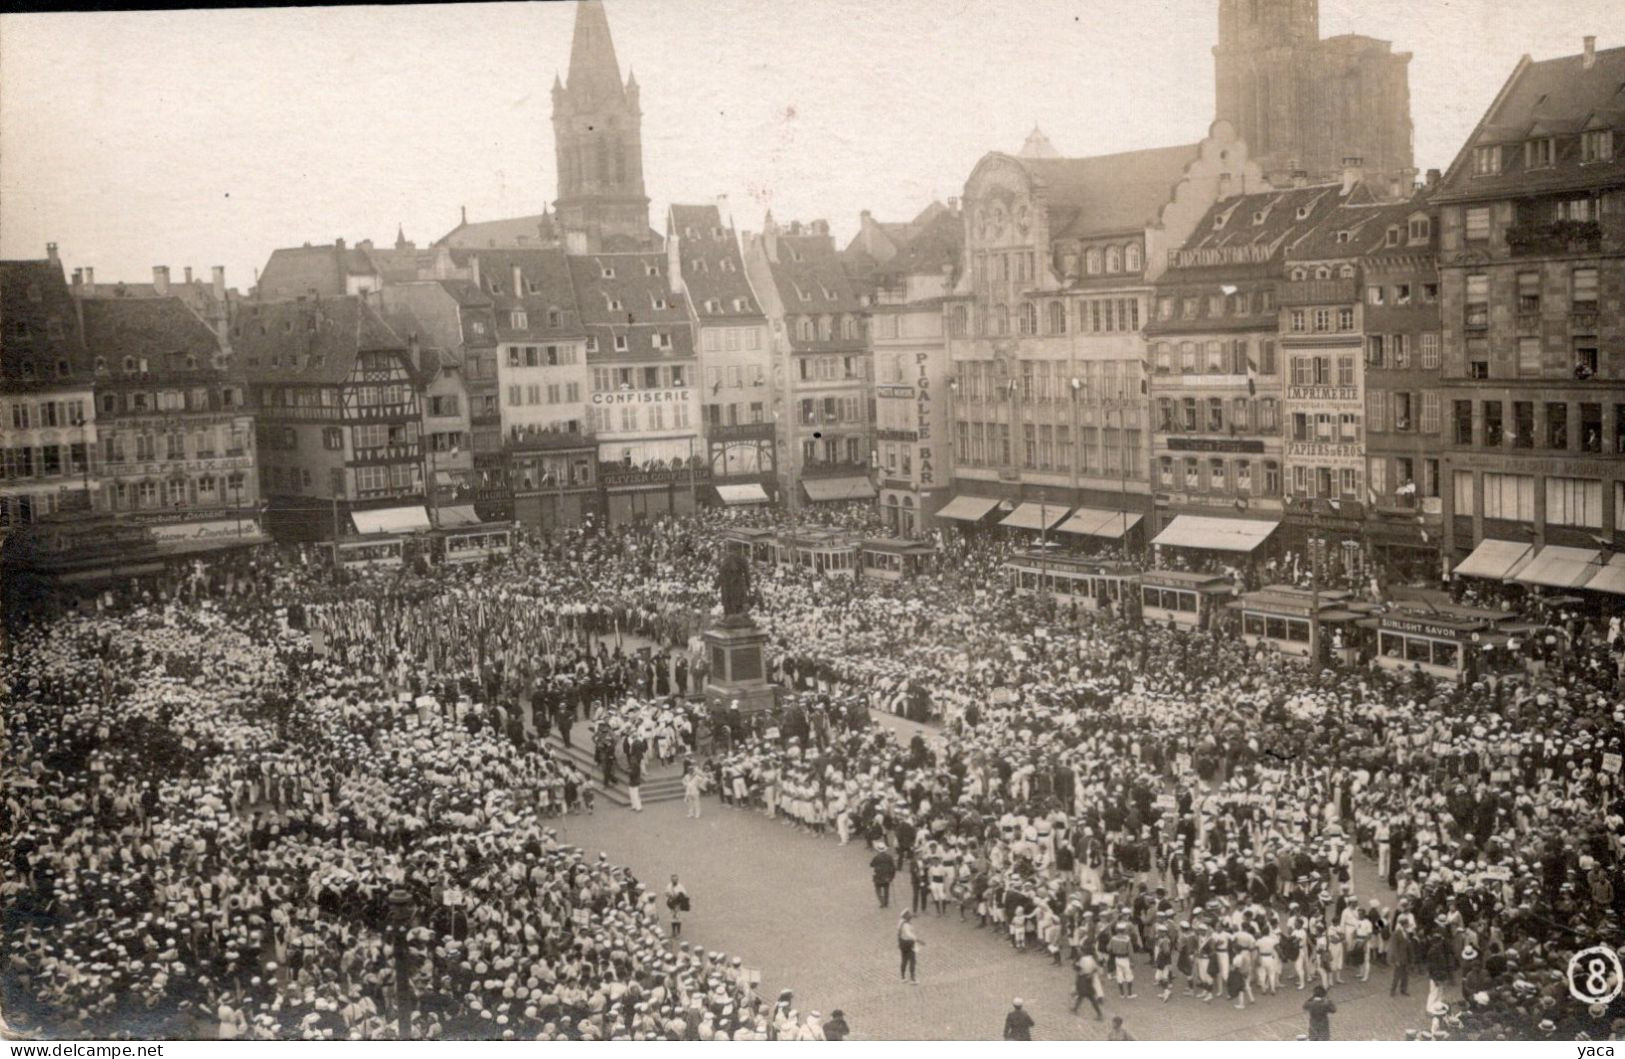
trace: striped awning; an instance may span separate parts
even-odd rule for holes
[[[1519,583],[1565,589],[1581,587],[1603,568],[1600,550],[1550,545],[1541,550],[1510,579]]]
[[[1112,539],[1119,539],[1142,520],[1141,514],[1089,508],[1078,508],[1069,518],[1057,527],[1058,532]]]
[[[769,497],[760,483],[741,483],[739,484],[725,484],[714,486],[719,498],[723,504],[731,506],[768,503]]]
[[[981,521],[1000,501],[996,498],[962,494],[955,497],[936,513],[937,517],[969,522]]]
[[[1020,503],[1010,514],[1000,521],[1000,526],[1031,530],[1049,530],[1065,519],[1071,510],[1069,506],[1060,503],[1050,504],[1032,503]]]
[[[1592,578],[1581,587],[1589,591],[1597,591],[1617,595],[1625,596],[1625,553],[1615,553],[1607,564],[1598,569]]]
[[[351,512],[351,519],[358,534],[367,535],[386,533],[407,533],[431,529],[431,524],[425,509],[420,505]]]
[[[849,477],[804,479],[801,483],[808,498],[812,501],[830,501],[854,499],[872,499],[877,495],[868,478],[859,476]]]
[[[1454,575],[1504,581],[1534,551],[1531,543],[1484,538],[1466,559],[1455,568]]]
[[[1154,545],[1182,547],[1242,553],[1251,553],[1278,528],[1279,522],[1186,515],[1178,515],[1153,541]]]

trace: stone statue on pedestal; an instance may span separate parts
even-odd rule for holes
[[[749,625],[750,572],[748,559],[736,553],[729,553],[721,562],[718,573],[718,583],[723,611],[722,625]]]

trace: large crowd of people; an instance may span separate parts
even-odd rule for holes
[[[477,568],[386,571],[334,580],[286,557],[193,573],[21,632],[6,658],[7,796],[13,846],[3,881],[9,958],[7,1007],[60,1034],[229,1037],[820,1038],[821,1020],[757,998],[735,960],[669,938],[653,892],[597,854],[559,844],[557,814],[590,809],[593,784],[635,778],[649,763],[685,764],[693,813],[701,789],[850,847],[855,872],[890,862],[917,914],[961,917],[1061,966],[1056,981],[1099,1018],[1106,1002],[1248,1003],[1281,989],[1326,990],[1377,972],[1413,1001],[1422,1033],[1483,1038],[1608,1037],[1625,1027],[1619,1007],[1579,1005],[1569,994],[1568,957],[1591,944],[1622,942],[1625,799],[1618,766],[1625,721],[1621,628],[1571,607],[1558,645],[1518,677],[1447,686],[1415,673],[1320,669],[1249,648],[1223,630],[1179,630],[1116,614],[1077,614],[1008,590],[1002,540],[946,540],[938,569],[894,584],[782,566],[756,570],[754,619],[769,635],[769,669],[786,690],[781,708],[752,724],[707,716],[695,697],[708,678],[697,634],[716,610],[717,515],[523,543],[512,555]],[[870,709],[941,721],[939,734],[902,739],[869,722]],[[603,775],[587,776],[548,737],[592,748]],[[865,515],[849,508],[824,518],[860,529]]]

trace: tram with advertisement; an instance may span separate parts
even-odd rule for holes
[[[1236,590],[1233,581],[1226,576],[1174,570],[1143,571],[1139,580],[1142,616],[1147,622],[1168,622],[1188,628],[1206,627],[1213,619],[1217,611],[1234,597]]]
[[[397,536],[370,536],[337,541],[333,546],[335,560],[340,568],[349,569],[376,567],[398,567],[403,565],[405,560],[405,539]]]
[[[1125,597],[1131,599],[1137,594],[1141,573],[1129,565],[1044,550],[1031,550],[1005,563],[1014,590],[1023,595],[1047,595],[1062,604],[1070,604],[1089,611],[1120,607]]]
[[[477,525],[441,532],[439,539],[438,556],[440,561],[451,564],[458,564],[483,561],[494,556],[506,556],[512,552],[514,526],[510,523],[482,523]]]
[[[888,538],[865,539],[860,545],[859,556],[862,575],[867,578],[886,581],[899,581],[912,580],[935,564],[939,550],[933,545],[923,541]]]

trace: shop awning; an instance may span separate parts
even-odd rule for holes
[[[802,479],[802,485],[809,499],[816,502],[858,499],[874,499],[876,492],[867,477],[855,476],[851,477]]]
[[[1589,591],[1595,591],[1625,596],[1625,553],[1618,553],[1613,555],[1607,564],[1599,569],[1591,579],[1581,587]]]
[[[1454,575],[1504,581],[1514,569],[1529,556],[1534,546],[1529,543],[1486,538],[1479,543],[1472,553],[1455,568]]]
[[[1600,550],[1550,545],[1538,552],[1512,579],[1519,583],[1566,589],[1580,587],[1602,568]]]
[[[438,508],[438,518],[440,527],[444,529],[469,527],[479,525],[481,521],[476,514],[472,505],[454,505]]]
[[[722,503],[726,505],[745,505],[767,503],[769,499],[763,486],[757,483],[746,483],[742,484],[727,484],[714,486]]]
[[[1152,542],[1156,545],[1182,547],[1243,553],[1251,553],[1278,528],[1279,522],[1184,515],[1179,515]]]
[[[1065,504],[1020,503],[1010,514],[1000,521],[1000,526],[1031,530],[1049,530],[1066,518],[1071,509]]]
[[[996,498],[962,494],[954,497],[947,505],[935,513],[938,517],[970,522],[981,521],[1000,501]]]
[[[456,482],[452,475],[446,471],[437,469],[434,473],[434,477],[436,485],[442,487],[454,487]]]
[[[1078,508],[1071,516],[1057,527],[1058,532],[1120,540],[1126,531],[1139,523],[1143,517],[1139,514],[1089,508]]]
[[[431,524],[423,506],[411,506],[352,512],[351,519],[358,534],[365,535],[392,533],[406,533],[431,529]]]

